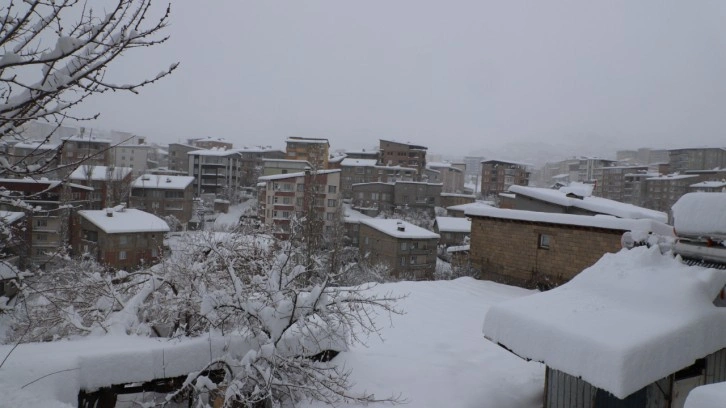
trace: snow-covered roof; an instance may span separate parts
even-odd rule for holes
[[[600,197],[589,196],[581,199],[568,197],[566,193],[560,190],[513,185],[509,189],[510,192],[565,207],[573,207],[597,213],[612,215],[617,217],[638,219],[643,218],[649,218],[663,222],[667,222],[668,218],[667,214],[663,212],[648,209]]]
[[[449,193],[448,193],[441,193],[441,196],[444,197],[455,197],[472,198],[476,198],[476,195],[470,194]]]
[[[30,149],[45,150],[55,150],[59,148],[60,144],[51,142],[33,141],[27,142],[22,142],[14,144],[14,148]]]
[[[449,253],[454,253],[459,252],[470,251],[470,245],[462,245],[458,246],[451,246],[447,248],[446,247],[446,252]]]
[[[370,219],[372,218],[364,214],[351,208],[350,204],[344,204],[343,206],[344,218],[344,222],[347,223],[359,224],[361,220]]]
[[[526,167],[534,167],[533,164],[529,163],[510,160],[504,159],[498,159],[494,158],[496,159],[486,159],[481,161],[480,163],[486,163],[495,162],[509,164],[521,166]]]
[[[227,149],[214,147],[210,149],[203,149],[191,151],[187,153],[188,155],[205,156],[227,156],[239,154],[239,149]]]
[[[583,215],[542,212],[499,208],[487,206],[470,207],[464,212],[468,216],[474,216],[487,217],[510,220],[514,220],[564,225],[607,229],[625,231],[637,231],[652,232],[666,236],[673,236],[673,228],[669,225],[653,219],[639,219],[619,218],[608,215]]]
[[[23,218],[26,215],[22,212],[4,211],[0,211],[0,222],[1,222],[6,225],[12,224]]]
[[[399,219],[364,219],[359,222],[395,238],[414,239],[437,239],[441,236],[435,233],[407,222]],[[403,226],[404,230],[402,231],[398,230],[399,225]]]
[[[68,141],[88,142],[109,144],[113,141],[110,139],[100,138],[90,135],[84,136],[77,134],[75,135],[61,138],[61,140]]]
[[[397,165],[389,165],[391,166],[385,165],[378,165],[374,168],[383,170],[382,169],[398,171],[405,171],[410,172],[412,173],[417,171],[415,168],[399,166]]]
[[[46,185],[45,189],[53,189],[64,183],[61,180],[50,180],[46,178],[35,179],[30,177],[26,177],[21,179],[16,179],[4,178],[0,179],[0,183],[17,184],[42,184]],[[95,190],[91,187],[82,185],[74,183],[65,183],[68,186],[78,189],[90,191]]]
[[[726,181],[704,181],[702,182],[690,185],[691,188],[721,188],[726,187]]]
[[[129,233],[152,232],[169,232],[169,226],[164,220],[152,214],[136,209],[124,209],[118,208],[99,210],[82,210],[77,213],[96,226],[107,234]],[[108,210],[113,216],[106,215]]]
[[[726,400],[726,382],[721,382],[712,384],[704,385],[697,387],[689,392],[685,401],[684,408],[723,408]]]
[[[719,236],[726,237],[726,193],[716,192],[711,193],[705,192],[696,192],[683,195],[672,207],[673,212],[674,226],[678,235],[693,236]]]
[[[268,181],[285,179],[292,178],[301,177],[305,176],[305,172],[295,172],[297,173],[292,173],[272,175],[259,177],[257,181]],[[319,175],[335,173],[342,171],[339,169],[330,169],[328,170],[318,170],[311,173],[311,175]]]
[[[173,190],[184,190],[194,181],[194,177],[190,176],[155,175],[145,174],[136,179],[132,184],[132,188],[166,189]]]
[[[306,160],[299,160],[287,159],[267,158],[260,159],[264,162],[272,162],[291,163],[306,164],[310,167],[310,163]]]
[[[85,181],[89,179],[89,173],[90,175],[90,180],[94,181],[117,180],[123,179],[134,170],[129,167],[119,167],[97,166],[82,165],[78,167],[70,174],[69,179],[76,180]]]
[[[328,139],[314,138],[297,138],[291,137],[286,140],[286,143],[299,143],[320,144],[329,144],[329,143]]]
[[[489,201],[476,201],[476,202],[451,206],[446,208],[447,210],[456,211],[462,211],[466,212],[467,210],[476,208],[481,207],[491,207],[495,204]]]
[[[652,181],[656,181],[679,180],[698,177],[697,175],[675,174],[670,174],[668,175],[662,175],[654,177],[647,178],[646,180]]]
[[[366,182],[362,183],[354,183],[350,186],[354,187],[356,186],[373,185],[377,184],[382,185],[388,185],[392,186],[395,185],[395,182]]]
[[[371,167],[376,166],[378,160],[374,159],[360,159],[350,158],[346,158],[341,161],[341,166],[352,167]]]
[[[438,227],[439,232],[452,232],[461,233],[459,232],[467,233],[471,233],[471,220],[466,218],[460,217],[436,217],[435,222]]]
[[[622,399],[647,385],[690,365],[697,359],[726,347],[726,308],[718,308],[712,303],[726,283],[726,271],[685,265],[670,254],[661,255],[659,248],[639,247],[606,255],[567,283],[550,291],[504,302],[492,307],[486,315],[483,331],[486,338],[505,347],[521,357],[542,362],[551,367],[582,379]]]

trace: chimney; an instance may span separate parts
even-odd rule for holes
[[[397,224],[397,230],[400,231],[405,231],[405,226],[402,221],[398,221]]]
[[[172,181],[170,177],[167,177],[166,180],[167,183],[171,183],[171,181]]]
[[[113,217],[113,209],[111,208],[106,208],[106,216],[109,217]]]

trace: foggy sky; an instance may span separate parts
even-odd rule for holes
[[[175,61],[182,63],[173,76],[145,89],[139,95],[107,94],[81,107],[84,112],[102,112],[94,127],[131,131],[161,142],[175,142],[191,137],[226,137],[238,146],[263,144],[283,147],[286,136],[328,137],[333,149],[375,146],[379,137],[425,144],[432,153],[464,155],[479,150],[515,155],[518,151],[564,151],[568,154],[620,148],[726,145],[726,3],[718,0],[689,2],[665,0],[567,1],[431,1],[427,0],[321,1],[184,1],[173,2],[169,43],[141,52],[130,52],[112,66],[108,76],[120,80],[151,76]]]

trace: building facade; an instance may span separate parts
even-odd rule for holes
[[[286,141],[286,154],[285,158],[292,160],[303,160],[307,161],[313,166],[313,170],[320,170],[328,168],[329,149],[330,147],[328,139],[319,138],[289,137]]]
[[[508,190],[511,185],[520,185],[525,186],[529,184],[530,168],[529,164],[508,161],[496,160],[487,160],[482,162],[481,193],[483,197],[491,196],[495,196]]]
[[[193,184],[194,178],[190,176],[177,176],[151,175],[147,174],[139,177],[132,183],[129,206],[155,215],[162,218],[170,216],[174,216],[180,223],[183,229],[187,228],[187,224],[192,217],[194,192]]]
[[[423,177],[426,166],[426,161],[427,147],[424,146],[381,139],[379,143],[380,163],[385,166],[398,166],[411,168],[416,170],[416,180],[420,181]]]

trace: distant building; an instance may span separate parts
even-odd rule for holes
[[[682,196],[690,191],[689,186],[702,180],[696,175],[674,174],[662,175],[645,179],[645,196],[642,203],[645,207],[660,211],[669,212],[673,204]]]
[[[382,182],[383,183],[399,181],[413,181],[416,177],[416,170],[411,168],[399,166],[385,166],[377,164],[376,159],[351,158],[347,157],[340,162],[341,176],[341,189],[344,198],[352,198],[353,193],[352,188],[353,184]]]
[[[510,186],[517,185],[525,186],[529,184],[530,169],[531,165],[517,162],[500,160],[487,160],[482,162],[481,193],[484,197],[497,195],[508,190]]]
[[[726,148],[716,147],[712,148],[695,148],[673,149],[669,150],[669,171],[672,173],[683,173],[690,170],[709,170],[717,168],[726,168]]]
[[[239,155],[240,186],[245,187],[254,187],[259,177],[263,175],[265,162],[266,159],[285,159],[285,152],[278,149],[274,149],[269,146],[255,146],[251,147],[244,147],[236,149]]]
[[[433,162],[429,162],[426,167],[427,175],[431,172],[430,177],[428,177],[428,182],[443,183],[442,192],[445,193],[463,193],[464,187],[464,170],[461,168],[451,163]]]
[[[175,171],[181,171],[188,175],[189,169],[189,164],[188,153],[194,151],[199,150],[199,148],[195,146],[177,143],[171,143],[168,148],[169,158],[169,162],[168,169]]]
[[[28,166],[39,166],[43,175],[47,177],[56,175],[54,169],[59,166],[60,160],[60,152],[59,154],[60,143],[44,142],[25,142],[12,145],[12,151],[9,155],[9,161],[12,165],[24,168],[28,168]]]
[[[213,194],[221,198],[226,198],[231,199],[237,194],[241,185],[242,177],[241,171],[242,163],[242,158],[238,151],[234,149],[213,148],[206,150],[197,150],[188,152],[189,175],[194,177],[194,191],[197,196],[204,194]]]
[[[312,164],[314,170],[320,170],[328,168],[329,149],[330,145],[328,139],[321,138],[289,137],[286,141],[286,154],[285,158],[292,160],[304,160]]]
[[[395,219],[363,219],[359,221],[360,231],[359,248],[362,254],[367,254],[371,263],[383,263],[389,266],[391,275],[402,279],[423,280],[433,279],[436,265],[436,251],[439,235],[435,233],[416,226],[407,222]]]
[[[80,225],[77,236],[74,237],[73,251],[78,255],[89,254],[100,263],[116,268],[127,268],[134,269],[143,265],[149,265],[157,262],[163,254],[163,242],[164,234],[170,230],[165,221],[156,216],[137,209],[128,209],[119,206],[102,210],[87,210],[79,211]]]
[[[352,185],[353,200],[352,198],[353,208],[367,215],[375,215],[383,211],[392,211],[410,209],[426,210],[432,214],[436,206],[440,206],[441,192],[442,185],[437,183],[416,182],[408,181],[397,181],[392,183],[375,182],[369,183],[360,183]]]
[[[93,191],[88,194],[89,205],[87,209],[100,209],[122,204],[127,203],[131,187],[132,177],[132,169],[128,167],[116,167],[102,166],[82,165],[73,170],[68,179],[77,184],[92,187]]]
[[[291,230],[291,223],[294,218],[311,217],[317,215],[323,222],[323,229],[322,233],[327,235],[340,220],[340,170],[329,170],[309,171],[259,177],[258,189],[258,213],[262,223],[271,229],[274,234],[282,238],[289,238]],[[311,215],[311,209],[316,213]]]
[[[380,156],[380,163],[386,166],[398,166],[411,168],[416,170],[416,181],[422,180],[426,166],[426,159],[427,147],[424,146],[381,139],[379,144]]]
[[[284,174],[302,172],[307,168],[312,169],[312,165],[308,161],[304,160],[276,159],[264,158],[266,159],[262,159],[263,167],[262,172],[262,176],[266,176]]]
[[[704,181],[699,183],[693,184],[689,186],[689,192],[726,192],[726,180],[722,181]]]
[[[434,231],[440,235],[439,245],[452,246],[463,245],[471,233],[471,220],[467,218],[453,217],[436,217],[434,224]]]
[[[134,175],[139,175],[144,173],[149,169],[158,167],[158,162],[157,147],[152,145],[144,144],[136,145],[120,145],[114,146],[110,149],[111,165],[118,167],[127,167],[133,169]]]
[[[217,138],[209,137],[204,138],[193,138],[187,140],[187,145],[195,146],[198,149],[217,149],[228,150],[233,148],[233,143],[228,141],[221,137]]]
[[[479,156],[464,156],[465,171],[467,175],[481,177],[481,164],[486,158]]]
[[[636,173],[644,173],[648,171],[648,165],[640,166],[616,166],[606,167],[599,169],[600,177],[593,193],[598,196],[605,198],[622,202],[627,202],[628,190],[626,175]]]
[[[63,138],[60,149],[61,151],[61,166],[71,166],[65,169],[65,174],[70,173],[78,164],[106,166],[113,165],[111,151],[111,140],[107,139],[97,138],[91,134],[85,135],[83,133],[69,137]]]
[[[476,196],[469,194],[464,194],[444,193],[442,192],[440,196],[440,206],[445,208],[457,205],[464,204],[472,203],[476,201]]]
[[[184,229],[192,217],[194,190],[193,186],[194,178],[189,176],[153,175],[147,174],[137,178],[131,186],[131,195],[129,201],[129,207],[148,212],[160,217],[174,216],[181,224]]]

